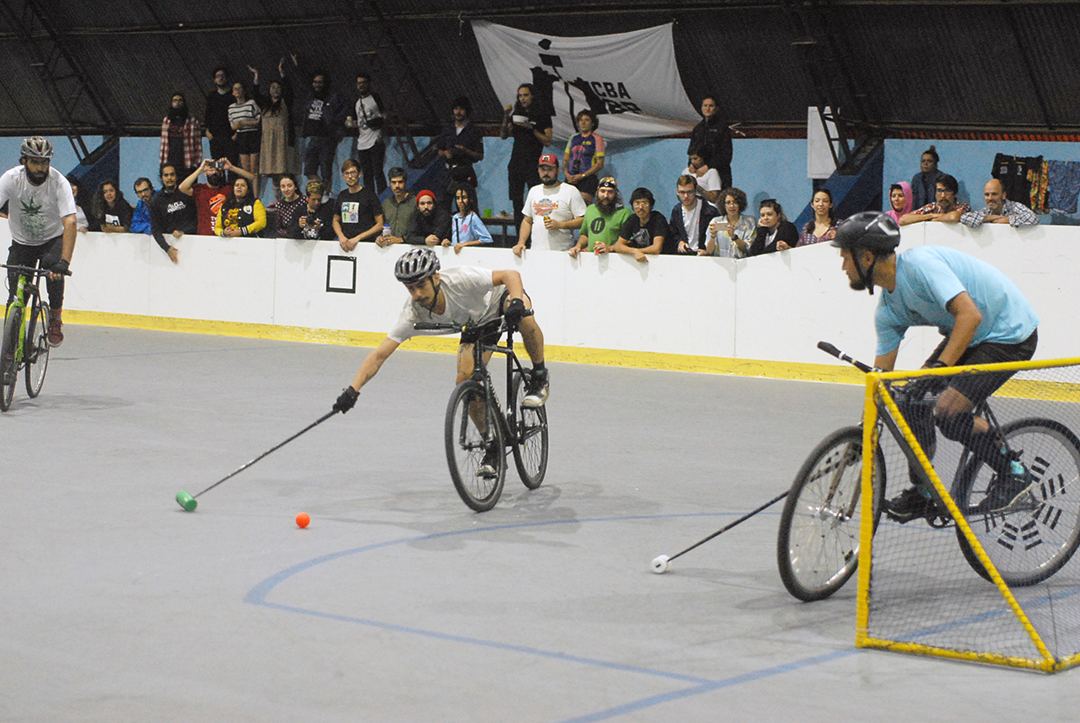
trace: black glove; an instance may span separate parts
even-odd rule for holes
[[[504,311],[504,316],[507,322],[512,325],[518,325],[526,314],[526,310],[523,299],[516,298],[509,301]]]
[[[333,406],[333,411],[337,412],[346,413],[354,407],[360,393],[350,385],[340,394]]]
[[[50,269],[54,273],[62,275],[70,275],[69,268],[69,262],[61,257],[60,259],[53,264]]]

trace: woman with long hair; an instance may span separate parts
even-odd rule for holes
[[[281,174],[278,185],[280,190],[280,197],[276,204],[276,216],[275,229],[278,238],[287,238],[289,234],[288,230],[294,217],[304,205],[307,199],[298,193],[298,186],[294,175],[290,173]]]
[[[253,95],[261,110],[261,140],[259,154],[260,185],[256,190],[256,196],[261,198],[263,189],[262,178],[269,177],[273,183],[276,202],[280,205],[283,195],[279,184],[285,175],[295,173],[299,166],[296,144],[295,128],[290,119],[293,106],[293,92],[284,71],[285,58],[281,58],[278,67],[280,78],[270,82],[268,90],[265,94],[260,91],[258,71],[254,67],[248,66],[253,75]],[[293,176],[294,191],[296,187],[296,180]],[[279,223],[278,229],[285,228]]]
[[[797,229],[785,216],[781,204],[775,199],[764,199],[759,206],[759,224],[753,241],[749,248],[748,255],[752,256],[790,249],[797,245],[799,236]]]
[[[493,238],[477,213],[477,199],[475,187],[467,186],[462,186],[457,189],[455,198],[458,210],[451,220],[451,237],[443,242],[444,246],[453,246],[455,253],[460,253],[461,249],[467,247],[493,243]]]
[[[90,230],[111,233],[127,233],[130,228],[133,215],[133,208],[127,203],[116,179],[104,180],[92,199],[91,206]]]
[[[226,237],[249,236],[259,236],[261,231],[266,227],[267,221],[265,209],[260,201],[256,199],[247,179],[239,176],[233,183],[232,192],[221,205],[215,220],[215,235]]]
[[[833,209],[833,201],[831,191],[823,188],[813,194],[811,205],[814,216],[804,227],[799,237],[798,246],[804,246],[826,241],[830,241],[835,237],[837,222]]]
[[[244,83],[238,81],[232,85],[232,92],[235,102],[228,107],[229,122],[234,132],[233,138],[238,145],[241,167],[256,176],[256,187],[259,173],[261,112],[254,99],[250,98]]]

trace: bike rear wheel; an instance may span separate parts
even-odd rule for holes
[[[480,512],[492,509],[499,499],[504,482],[506,467],[505,447],[500,421],[492,399],[486,394],[484,386],[477,381],[467,380],[455,387],[448,404],[445,423],[445,444],[448,463],[454,486],[464,503],[473,510]],[[478,474],[488,450],[493,448],[498,451],[494,475]]]
[[[34,398],[38,396],[42,388],[48,364],[50,349],[47,336],[48,329],[49,311],[48,305],[43,303],[37,303],[32,310],[27,331],[26,344],[24,348],[25,368],[25,384],[28,396]]]
[[[510,401],[511,409],[517,409],[516,429],[511,429],[513,454],[516,466],[522,482],[529,489],[536,489],[542,484],[546,471],[548,456],[548,425],[545,407],[528,408],[521,405],[525,387],[531,375],[531,371],[526,370],[523,377],[521,373],[514,372],[513,387],[513,397]]]
[[[16,355],[21,328],[22,310],[18,306],[9,305],[5,317],[2,341],[0,345],[0,411],[6,411],[10,408],[18,378],[19,360]]]
[[[974,508],[985,496],[994,471],[980,461],[972,460],[958,478],[952,495],[975,535],[1005,582],[1013,586],[1033,585],[1046,580],[1068,562],[1080,544],[1080,441],[1067,427],[1051,419],[1027,418],[1003,425],[1002,432],[1011,449],[1021,453],[1020,460],[1033,476],[1034,507],[991,513],[978,512]],[[990,581],[990,577],[958,526],[957,534],[960,547],[967,561],[978,574]]]
[[[804,601],[825,599],[840,589],[857,569],[861,515],[860,502],[862,470],[862,427],[853,426],[837,430],[820,443],[809,456],[795,478],[781,514],[777,551],[779,572],[786,589],[795,597]],[[876,528],[882,510],[885,486],[884,458],[879,447],[875,454],[874,479],[873,523]]]

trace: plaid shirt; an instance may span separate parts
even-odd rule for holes
[[[1004,203],[1003,214],[997,214],[1007,216],[1011,227],[1038,225],[1038,218],[1033,211],[1023,204],[1005,199]],[[960,222],[972,229],[977,229],[982,226],[987,216],[991,214],[991,210],[987,207],[979,211],[970,211],[962,215]]]
[[[912,213],[920,215],[937,214],[943,213],[936,202],[926,205],[912,212]],[[959,210],[963,213],[967,213],[971,211],[971,207],[965,203],[957,203],[953,210]]]
[[[184,165],[188,168],[194,168],[202,163],[202,139],[203,131],[201,123],[190,115],[184,125],[183,133],[184,143]],[[162,121],[161,140],[159,155],[159,163],[163,165],[168,162],[169,148],[169,131],[171,123],[170,118],[166,117]]]

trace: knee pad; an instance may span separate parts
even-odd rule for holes
[[[945,416],[935,416],[935,423],[946,438],[966,444],[972,438],[974,423],[974,415],[968,411]]]

